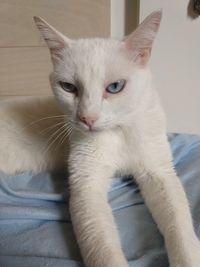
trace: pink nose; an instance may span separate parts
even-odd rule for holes
[[[86,117],[79,115],[79,120],[85,124],[90,127],[94,124],[97,119],[97,116],[86,116]]]

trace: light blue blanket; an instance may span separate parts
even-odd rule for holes
[[[37,175],[26,173],[11,177],[0,173],[0,267],[38,267],[42,266],[49,267],[78,267],[83,266],[81,258],[73,232],[68,209],[68,201],[67,182],[64,170],[56,173],[41,173]],[[168,262],[164,247],[163,240],[144,203],[137,186],[130,178],[118,178],[113,181],[112,187],[109,193],[109,201],[113,211],[119,231],[124,252],[129,262],[130,266],[139,267],[168,267]],[[170,134],[169,138],[173,152],[175,168],[185,188],[189,200],[194,221],[195,230],[200,238],[200,136],[178,134]]]

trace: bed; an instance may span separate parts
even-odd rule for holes
[[[37,267],[43,266],[54,267],[79,267],[83,266],[79,250],[74,235],[69,213],[68,204],[69,195],[67,189],[67,175],[64,170],[49,173],[47,172],[34,175],[30,172],[23,173],[15,176],[8,176],[0,172],[0,267]],[[122,247],[130,266],[139,267],[169,267],[167,256],[165,251],[163,239],[149,213],[140,194],[140,190],[131,177],[116,177],[113,182],[108,194],[108,198],[117,224],[121,240]],[[168,136],[173,154],[175,168],[187,193],[193,218],[196,233],[200,238],[200,136],[184,134],[169,134]]]

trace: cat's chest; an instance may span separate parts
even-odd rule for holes
[[[116,168],[116,172],[119,172],[118,171],[123,174],[128,174],[132,173],[133,168],[137,161],[138,161],[139,155],[139,147],[137,143],[137,140],[135,140],[134,135],[131,134],[131,132],[127,135],[125,135],[120,132],[108,132],[103,135],[99,138],[98,145],[98,150],[100,154],[102,159],[104,159],[105,163],[109,163],[108,162]]]
[[[128,174],[132,173],[132,169],[134,164],[137,160],[138,156],[138,149],[137,142],[130,133],[126,135],[119,131],[108,131],[98,135],[94,137],[86,138],[82,139],[77,142],[74,142],[74,144],[71,148],[70,158],[73,159],[75,158],[80,160],[82,163],[85,162],[89,163],[94,161],[96,166],[99,164],[111,167],[115,172],[119,172],[123,174]]]

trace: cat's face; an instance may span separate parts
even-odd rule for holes
[[[133,84],[137,82],[137,76],[138,68],[131,60],[125,48],[119,41],[96,39],[89,40],[80,40],[76,41],[63,50],[61,57],[54,66],[54,70],[51,76],[51,82],[53,90],[56,96],[61,104],[63,109],[74,123],[86,130],[101,130],[117,126],[121,124],[126,120],[129,113],[132,113],[135,104],[137,90],[134,90]]]
[[[72,124],[86,131],[99,131],[121,126],[128,123],[137,111],[137,109],[141,103],[144,85],[148,75],[146,65],[150,55],[151,46],[160,22],[161,12],[156,12],[151,15],[139,26],[137,30],[123,40],[103,39],[98,38],[92,39],[88,39],[70,40],[61,34],[41,19],[35,19],[37,25],[41,31],[50,49],[54,68],[50,78],[53,91]]]

